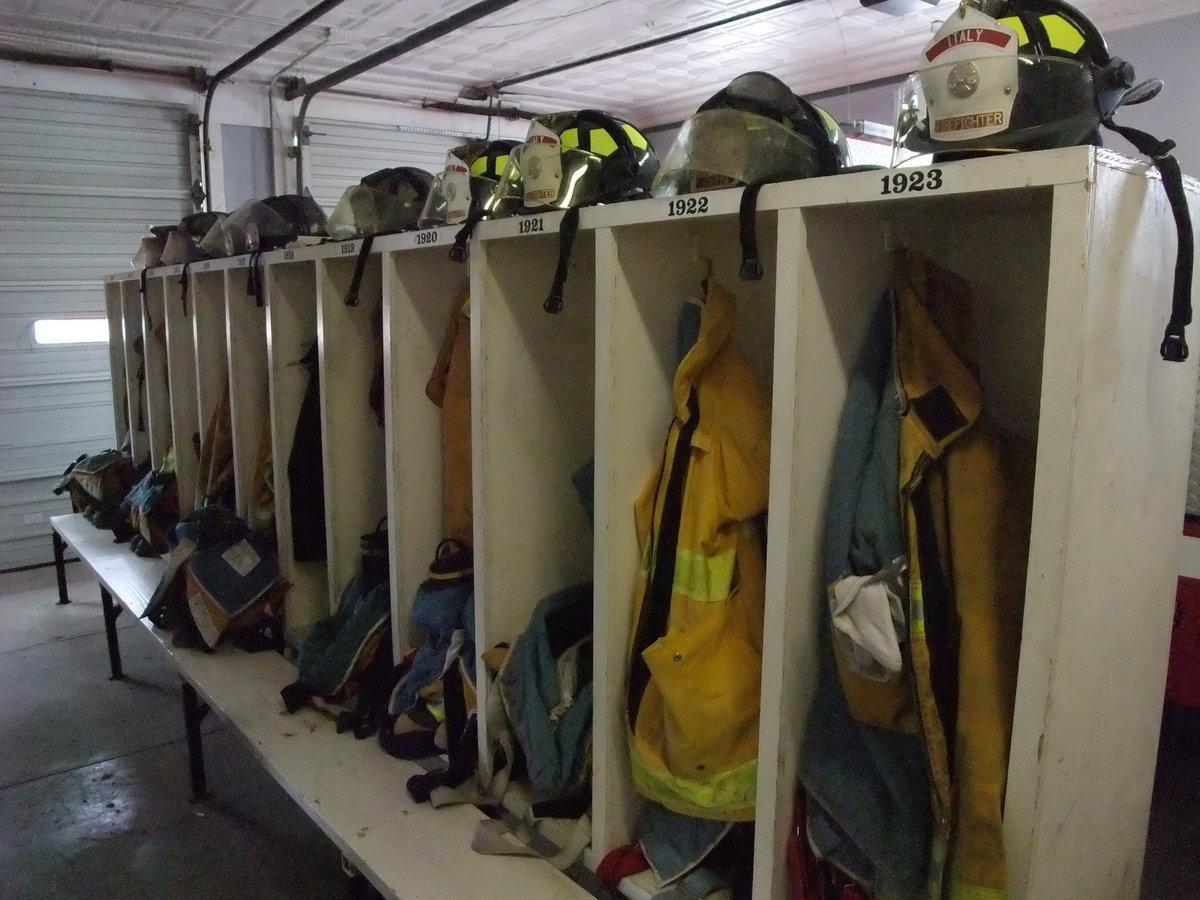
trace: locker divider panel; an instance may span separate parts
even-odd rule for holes
[[[330,601],[326,562],[322,560],[296,560],[292,528],[292,509],[289,464],[293,451],[297,422],[310,377],[309,370],[299,362],[317,339],[316,262],[275,263],[267,268],[266,334],[270,376],[270,401],[277,546],[282,577],[289,585],[284,603],[284,626],[289,643],[296,644],[306,627],[329,614]]]
[[[384,462],[384,432],[368,402],[381,330],[381,255],[373,254],[368,259],[356,307],[347,306],[344,300],[357,260],[352,256],[325,259],[317,263],[317,323],[320,363],[321,410],[330,610],[334,609],[343,589],[360,568],[360,535],[372,530],[387,511],[387,484]]]

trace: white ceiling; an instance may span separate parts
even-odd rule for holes
[[[861,7],[859,0],[798,0],[793,4],[658,46],[518,84],[501,91],[501,102],[534,111],[596,107],[623,115],[643,127],[682,120],[702,101],[742,71],[769,70],[803,95],[908,73],[935,23],[955,8],[953,0],[899,18]],[[523,0],[339,86],[343,89],[409,101],[455,101],[465,89],[487,85],[685,29],[777,5],[778,0]],[[118,64],[146,66],[203,66],[211,75],[316,4],[319,0],[4,0],[0,12],[0,47],[111,59]],[[349,0],[235,76],[265,84],[280,76],[299,76],[311,81],[474,5],[476,0]],[[1076,4],[1105,32],[1200,11],[1200,0],[1077,0]]]

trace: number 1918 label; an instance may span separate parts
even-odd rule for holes
[[[940,190],[943,186],[943,172],[939,167],[926,170],[917,170],[905,172],[896,172],[881,177],[882,188],[881,194],[886,195]]]

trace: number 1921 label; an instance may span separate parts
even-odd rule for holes
[[[882,176],[881,180],[882,186],[881,194],[886,195],[940,190],[943,186],[943,172],[939,167],[926,170],[902,171]]]
[[[544,231],[544,220],[540,217],[525,218],[518,221],[518,230],[519,234],[527,234]]]

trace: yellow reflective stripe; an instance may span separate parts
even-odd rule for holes
[[[710,557],[698,552],[681,549],[677,551],[673,586],[674,593],[682,595],[693,601],[704,602],[722,602],[727,600],[731,591],[736,561],[736,550],[732,548],[715,556]]]
[[[1026,46],[1029,42],[1029,38],[1024,26],[1019,17],[1014,16],[1010,16],[997,20],[1002,24],[1007,26],[1016,32],[1018,39],[1018,46]]]
[[[623,123],[622,127],[629,137],[632,143],[636,148],[645,150],[648,146],[648,142],[646,138],[631,125]]]
[[[579,136],[577,128],[571,128],[562,132],[560,136],[561,145],[565,148],[579,148]]]
[[[912,578],[909,585],[909,633],[910,639],[918,639],[924,641],[926,637],[923,602],[923,591],[921,581]]]
[[[707,556],[703,553],[684,549],[677,550],[672,588],[673,593],[697,602],[725,602],[731,593],[736,563],[736,549],[732,548],[713,557]],[[649,546],[643,551],[640,563],[640,573],[643,578],[650,579]]]
[[[649,765],[635,749],[630,755],[634,783],[648,796],[670,809],[685,814],[705,813],[707,818],[714,814],[723,817],[752,816],[756,798],[757,758],[714,776],[703,782],[685,779]]]
[[[1084,46],[1085,39],[1081,32],[1072,24],[1068,20],[1057,14],[1048,14],[1039,17],[1042,25],[1046,32],[1052,48],[1074,55]]]
[[[616,151],[617,147],[616,141],[606,130],[599,128],[594,128],[589,133],[589,150],[594,153],[600,156],[607,157]]]
[[[470,167],[470,175],[480,176],[486,173],[488,168],[489,158],[485,155],[481,155],[471,162]]]

